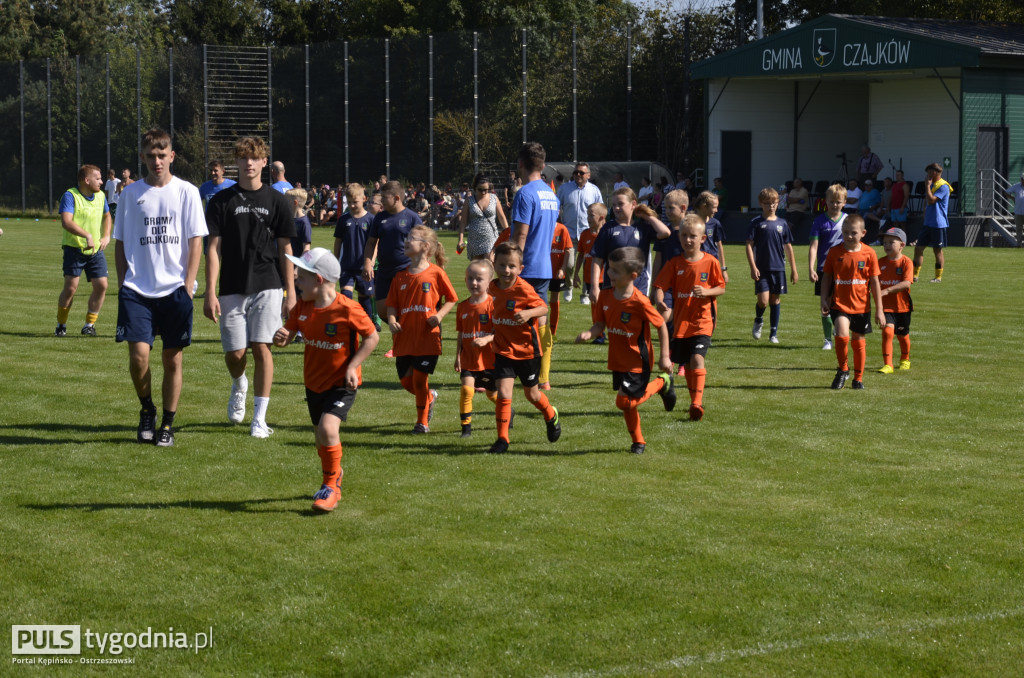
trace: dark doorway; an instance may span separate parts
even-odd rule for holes
[[[994,179],[991,175],[992,171],[998,172],[1003,178],[1007,178],[1009,154],[1008,148],[1009,136],[1009,128],[1005,126],[979,126],[977,133],[976,167],[978,172],[978,214],[991,214],[994,207],[995,193],[997,189]]]
[[[728,210],[739,210],[741,206],[756,206],[756,200],[752,204],[751,189],[751,173],[752,131],[721,131],[721,177],[729,196]]]

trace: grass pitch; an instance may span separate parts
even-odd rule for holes
[[[112,284],[94,339],[79,336],[88,290],[83,280],[64,339],[52,337],[61,278],[57,221],[0,221],[0,488],[0,607],[8,624],[80,624],[84,633],[213,632],[206,649],[126,648],[118,655],[83,646],[82,658],[132,658],[132,675],[388,676],[1015,675],[1024,663],[1024,603],[1021,492],[1024,470],[1020,348],[1021,252],[980,249],[949,249],[945,283],[914,286],[912,371],[880,376],[880,332],[870,335],[866,391],[829,391],[835,354],[822,351],[816,301],[806,277],[783,300],[779,346],[750,338],[754,297],[740,246],[727,248],[731,275],[708,363],[705,421],[687,422],[684,384],[676,413],[666,414],[657,398],[640,408],[648,452],[635,457],[605,369],[606,347],[570,343],[589,323],[589,307],[563,303],[549,396],[562,416],[562,440],[547,444],[542,420],[517,391],[511,452],[501,458],[483,454],[494,438],[493,412],[479,395],[472,439],[460,440],[452,319],[445,321],[444,354],[431,384],[441,392],[430,435],[413,437],[414,399],[399,388],[385,338],[364,369],[364,383],[343,433],[344,499],[332,515],[314,517],[308,509],[321,479],[301,383],[301,346],[276,351],[276,376],[268,418],[275,436],[259,441],[226,421],[227,380],[216,327],[196,312],[194,344],[185,351],[185,383],[173,449],[144,448],[134,442],[138,405],[127,372],[127,350],[113,341],[117,298]],[[108,673],[110,667],[79,664],[49,669],[67,675]],[[464,258],[453,256],[448,275],[461,293]],[[4,675],[29,674],[13,657]],[[313,243],[330,247],[331,233],[322,228]]]

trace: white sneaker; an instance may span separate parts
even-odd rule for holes
[[[269,437],[275,432],[263,421],[254,420],[251,425],[251,436],[255,438],[264,439]]]
[[[762,334],[763,320],[761,319],[755,319],[752,329],[752,336],[755,340],[759,340]]]
[[[564,296],[564,298],[565,302],[571,302],[573,298],[573,290],[571,286],[565,291]]]
[[[240,423],[244,420],[246,412],[246,400],[248,384],[247,378],[243,375],[242,377],[241,388],[236,388],[234,381],[232,381],[231,392],[227,409],[229,421],[236,424]]]
[[[772,334],[769,338],[769,342],[772,344],[779,344],[779,340],[777,336]]]
[[[822,348],[823,351],[829,351],[833,350],[833,346],[831,341],[826,339],[823,343]]]
[[[590,295],[582,295],[581,300],[581,304],[584,305],[590,305],[591,303],[589,296]]]

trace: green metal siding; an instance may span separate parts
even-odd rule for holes
[[[1024,170],[1024,80],[1017,71],[1001,71],[965,70],[963,80],[961,180],[961,211],[965,213],[974,212],[976,208],[976,174],[977,128],[985,124],[1009,127],[1009,180],[1014,181]]]

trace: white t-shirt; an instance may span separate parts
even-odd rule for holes
[[[155,298],[166,296],[183,285],[186,271],[189,251],[188,242],[189,238],[206,236],[208,231],[198,190],[195,186],[176,177],[172,177],[170,183],[162,187],[154,187],[143,181],[134,182],[123,189],[113,231],[113,238],[122,242],[127,264],[124,285],[146,297]]]
[[[105,190],[108,204],[117,204],[119,197],[117,190],[118,185],[122,182],[117,177],[112,179],[108,179],[105,183]]]
[[[1014,199],[1015,207],[1013,212],[1017,215],[1024,215],[1024,179],[1022,183],[1018,183],[1011,186],[1007,189],[1007,193],[1011,195]]]

